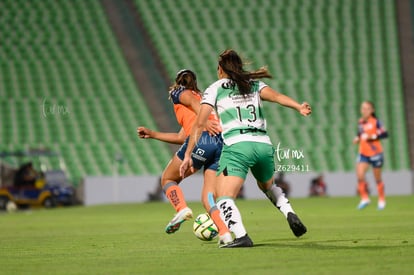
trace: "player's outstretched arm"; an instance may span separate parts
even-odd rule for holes
[[[145,127],[141,126],[137,128],[137,133],[140,138],[146,139],[150,138],[159,140],[165,142],[175,144],[183,144],[186,138],[185,132],[183,128],[177,133],[171,133],[159,132],[151,130]]]
[[[289,107],[296,110],[301,114],[304,116],[307,116],[311,114],[311,108],[309,104],[305,102],[301,104],[296,101],[293,99],[285,95],[278,92],[267,86],[261,90],[260,95],[262,100],[277,103],[284,106]]]

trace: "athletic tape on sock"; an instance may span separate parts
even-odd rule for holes
[[[213,193],[209,192],[208,192],[207,196],[208,198],[208,202],[210,206],[210,208],[212,208],[216,205],[215,204]]]

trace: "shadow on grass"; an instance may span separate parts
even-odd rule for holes
[[[276,240],[266,240],[263,242],[257,242],[253,245],[257,247],[290,248],[306,249],[331,250],[373,250],[395,248],[414,248],[414,244],[408,244],[408,242],[403,240],[393,240],[363,239],[349,239],[329,240],[309,241],[305,239],[301,240],[301,239],[294,240],[290,239],[280,239]]]

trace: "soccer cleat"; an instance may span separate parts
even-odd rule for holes
[[[190,208],[186,207],[175,214],[174,218],[168,223],[165,229],[166,233],[171,234],[179,230],[180,227],[183,222],[192,218],[193,216],[192,210]]]
[[[307,229],[296,214],[292,212],[289,212],[287,216],[287,220],[291,229],[293,233],[296,237],[300,237],[301,236],[307,232]]]
[[[377,209],[380,210],[386,209],[385,208],[386,204],[385,200],[379,200],[378,203]]]
[[[223,241],[220,241],[219,248],[228,248],[247,247],[253,247],[253,243],[249,236],[246,234],[245,236],[238,238],[234,239],[233,241],[228,243],[224,243]]]
[[[362,200],[361,200],[357,208],[360,210],[364,209],[365,208],[370,204],[370,200],[368,199],[364,199]]]

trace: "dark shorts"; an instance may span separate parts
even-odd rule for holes
[[[363,162],[368,163],[373,166],[372,167],[376,168],[380,168],[383,166],[384,162],[384,158],[383,153],[381,153],[370,157],[360,154],[359,154],[357,158],[357,162]]]
[[[204,170],[209,169],[217,171],[220,157],[223,145],[223,141],[221,135],[213,136],[209,136],[208,132],[204,131],[201,136],[192,153],[193,168],[200,170],[204,166]],[[187,149],[189,137],[188,136],[184,143],[176,153],[179,159],[183,160],[184,158],[185,152]]]

